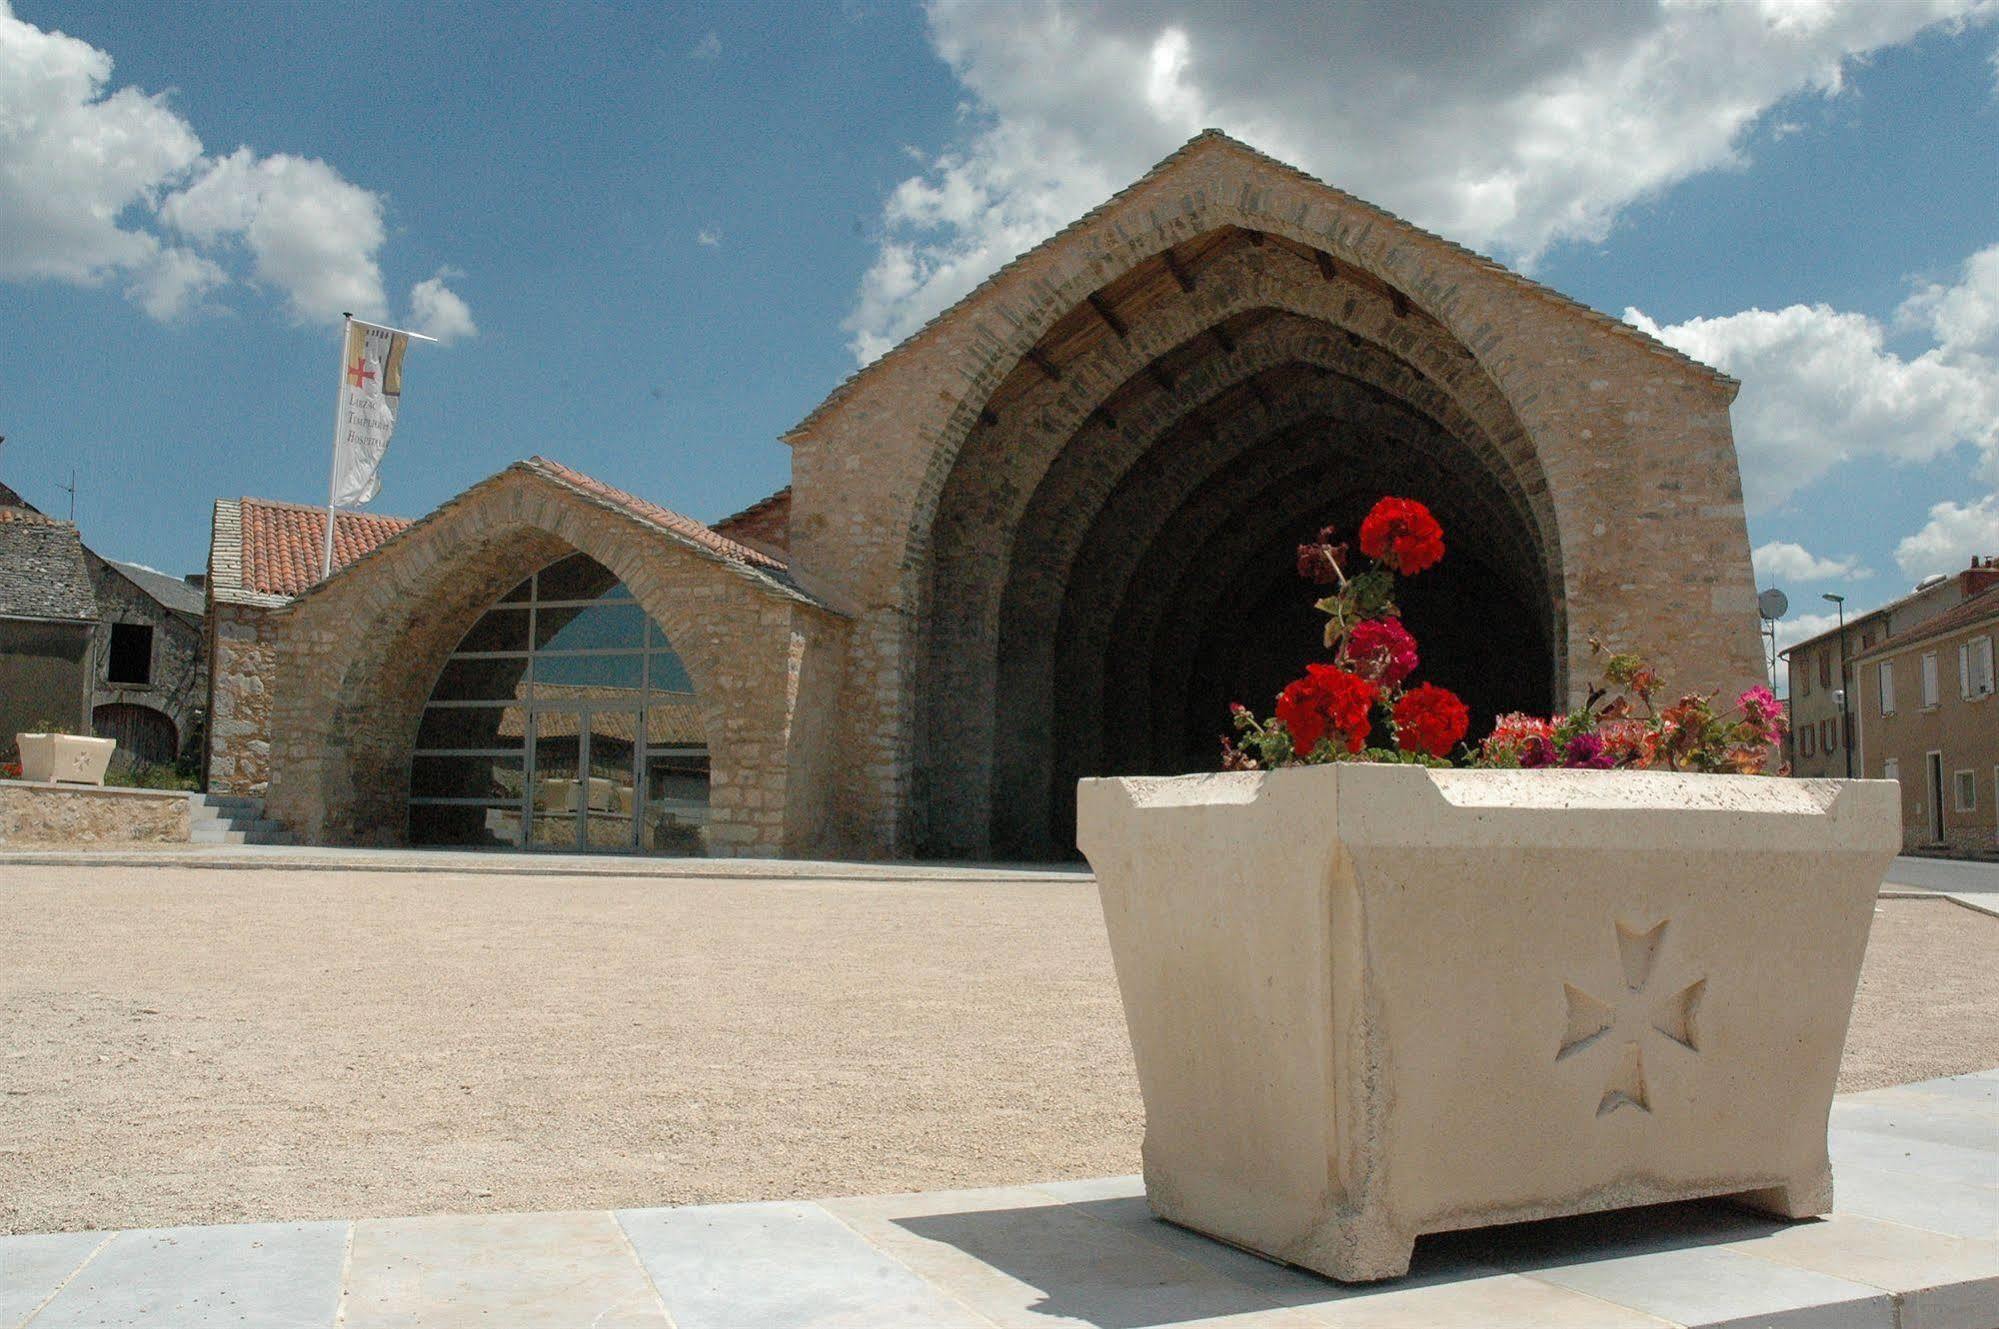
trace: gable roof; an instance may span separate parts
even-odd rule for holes
[[[104,559],[107,564],[157,602],[169,610],[199,617],[205,613],[205,597],[202,589],[170,574],[140,564]]]
[[[283,604],[320,581],[326,531],[326,509],[247,497],[217,500],[214,509],[208,577],[209,594],[217,601],[268,607]],[[334,523],[334,563],[336,572],[411,524],[411,520],[368,513],[339,512]]]
[[[1281,172],[1407,232],[1435,242],[1498,275],[1524,291],[1556,303],[1593,324],[1637,342],[1647,349],[1690,368],[1732,391],[1740,386],[1739,380],[1689,356],[1636,327],[1518,273],[1495,260],[1423,228],[1263,152],[1214,127],[1201,131],[1134,181],[1080,217],[1014,257],[956,301],[876,359],[856,369],[796,425],[780,436],[782,441],[794,442],[886,365],[997,286],[1006,283],[1028,260],[1101,221],[1133,194],[1208,152],[1224,150]]]
[[[729,537],[774,554],[782,554],[788,551],[792,489],[789,485],[743,509],[712,524],[714,530]]]
[[[465,490],[416,521],[406,522],[372,547],[336,567],[333,576],[318,582],[300,594],[309,594],[343,576],[407,534],[436,523],[471,496],[514,475],[529,475],[557,486],[665,536],[690,552],[730,567],[759,584],[764,589],[792,600],[838,613],[793,582],[784,560],[718,533],[704,523],[631,494],[553,460],[538,455],[512,465]],[[318,528],[323,539],[324,525]]]
[[[1976,626],[1988,619],[1999,619],[1999,585],[1975,595],[1947,611],[1856,654],[1853,659],[1857,661],[1896,652],[1918,643]]]
[[[21,507],[0,508],[0,617],[41,620],[94,621],[98,615],[98,605],[76,526]]]

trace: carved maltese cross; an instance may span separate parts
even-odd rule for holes
[[[1689,1050],[1698,1052],[1696,1017],[1706,981],[1703,977],[1663,999],[1648,997],[1647,991],[1669,922],[1665,919],[1646,931],[1618,921],[1616,933],[1626,990],[1608,1003],[1565,981],[1567,1008],[1566,1028],[1555,1060],[1559,1062],[1613,1036],[1619,1052],[1609,1085],[1598,1104],[1597,1117],[1603,1117],[1628,1104],[1646,1113],[1651,1111],[1645,1078],[1643,1036],[1647,1029]]]

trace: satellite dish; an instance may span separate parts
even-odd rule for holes
[[[1789,601],[1784,592],[1776,588],[1771,588],[1760,592],[1757,602],[1760,616],[1766,620],[1775,620],[1780,618],[1788,611]]]

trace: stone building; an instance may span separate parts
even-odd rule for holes
[[[1987,581],[1986,588],[1941,613],[1866,648],[1852,661],[1858,746],[1855,775],[1901,781],[1905,845],[1912,849],[1939,848],[1990,853],[1999,847],[1999,703],[1995,703],[1994,641],[1999,635],[1999,584]],[[1980,566],[1999,578],[1999,560],[1984,560]]]
[[[209,563],[205,577],[206,663],[208,729],[206,779],[210,792],[260,796],[269,782],[268,688],[271,682],[273,615],[321,578],[326,510],[244,497],[218,500],[213,507]],[[342,567],[409,523],[400,518],[341,512],[336,523],[335,564]]]
[[[115,738],[126,757],[147,763],[170,764],[200,751],[207,684],[203,590],[187,581],[140,565],[112,561],[84,549],[98,608],[98,624],[92,664],[91,730],[99,736]]]
[[[52,725],[71,733],[88,733],[92,646],[96,633],[97,603],[83,547],[74,524],[44,515],[0,485],[0,763],[17,761],[15,735]]]
[[[1212,769],[1230,700],[1264,704],[1316,649],[1315,614],[1293,571],[1295,544],[1326,523],[1348,528],[1387,492],[1423,499],[1447,526],[1450,555],[1408,588],[1404,610],[1424,649],[1425,676],[1465,695],[1479,724],[1500,710],[1565,707],[1591,682],[1590,637],[1645,650],[1677,685],[1739,689],[1762,676],[1746,531],[1728,411],[1737,383],[1629,327],[1212,131],[1055,236],[1019,257],[906,341],[851,377],[793,429],[790,488],[712,528],[541,458],[516,464],[392,535],[324,582],[263,603],[257,669],[214,672],[260,681],[265,709],[227,742],[270,745],[268,812],[310,840],[704,847],[717,854],[1060,857],[1073,853],[1073,781],[1084,774]],[[229,537],[218,514],[212,597],[221,604]]]
[[[1873,610],[1851,616],[1840,626],[1797,643],[1784,652],[1791,731],[1786,740],[1786,759],[1798,777],[1862,777],[1869,772],[1859,750],[1859,692],[1852,675],[1853,661],[1885,640],[1907,632],[1999,584],[1999,567],[1991,560],[1976,560],[1958,574],[1927,577],[1907,594]]]

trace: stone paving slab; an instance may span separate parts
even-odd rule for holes
[[[1996,1329],[1999,1308],[1999,1070],[1840,1098],[1831,1127],[1839,1212],[1827,1220],[1785,1224],[1717,1202],[1680,1204],[1421,1238],[1409,1278],[1350,1287],[1265,1261],[1152,1218],[1136,1176],[921,1194],[604,1212],[462,1216],[0,1237],[0,1329],[210,1329],[377,1329],[381,1326],[646,1329],[1055,1329],[1059,1326],[1268,1329]]]

